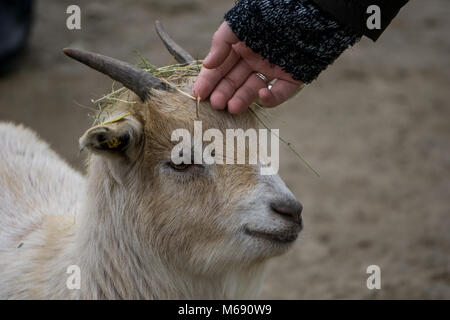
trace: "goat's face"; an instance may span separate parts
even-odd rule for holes
[[[93,154],[90,161],[89,173],[92,186],[90,192],[94,193],[101,188],[106,201],[103,205],[112,208],[113,226],[127,232],[134,240],[134,244],[149,249],[154,259],[158,257],[181,270],[196,274],[212,274],[256,265],[268,258],[282,253],[292,244],[301,229],[301,205],[287,188],[278,175],[262,176],[258,165],[242,164],[209,164],[177,165],[171,162],[173,149],[178,142],[171,141],[172,133],[178,129],[186,129],[194,136],[194,121],[196,117],[196,107],[195,102],[176,91],[166,91],[167,84],[146,71],[118,60],[93,53],[72,49],[65,49],[66,54],[120,82],[138,96],[122,96],[128,103],[117,103],[103,119],[103,124],[88,130],[80,140],[81,147],[90,149]],[[208,103],[202,103],[199,109],[202,131],[213,128],[224,134],[226,129],[243,129],[256,128],[256,120],[250,112],[235,116],[223,111],[213,110]],[[158,34],[173,56],[181,63],[192,63],[194,59],[168,36],[157,21],[156,26]],[[180,79],[187,91],[193,84]],[[221,151],[214,156],[224,156],[225,144]],[[204,158],[201,149],[199,158]]]
[[[245,267],[282,253],[293,243],[301,229],[301,206],[278,175],[266,176],[261,175],[259,166],[246,164],[174,165],[171,161],[172,148],[179,142],[171,140],[172,132],[177,129],[187,129],[194,137],[193,126],[196,116],[196,106],[194,101],[176,92],[154,91],[150,99],[143,104],[136,96],[131,97],[133,104],[119,103],[104,121],[111,120],[123,114],[129,114],[118,121],[92,128],[80,139],[81,146],[86,147],[94,153],[90,161],[102,164],[95,167],[109,172],[104,177],[112,177],[128,209],[126,219],[133,222],[132,228],[141,242],[146,244],[162,258],[187,270],[197,273],[221,272],[225,269]],[[243,129],[256,128],[255,117],[249,112],[239,115],[232,115],[224,111],[213,110],[208,103],[200,103],[199,113],[203,131],[213,127],[225,134],[226,129]]]

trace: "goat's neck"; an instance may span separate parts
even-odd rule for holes
[[[84,211],[78,219],[75,246],[75,254],[79,259],[82,279],[81,284],[82,288],[78,292],[81,298],[108,299],[170,299],[213,298],[249,298],[259,291],[262,275],[262,266],[257,266],[245,270],[230,272],[208,277],[191,275],[164,262],[151,248],[140,240],[130,218],[134,216],[130,210],[135,210],[135,201],[128,199],[112,175],[105,179],[104,171],[93,171],[91,166],[89,177]]]

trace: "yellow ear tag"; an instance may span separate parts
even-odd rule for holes
[[[113,149],[117,149],[115,148],[119,147],[120,143],[119,139],[116,137],[114,137],[110,140],[106,141],[106,142],[108,146],[108,148]]]
[[[109,149],[115,149],[119,147],[121,143],[119,139],[116,137],[111,138],[113,139],[107,140],[102,142],[102,144],[106,143]],[[95,126],[93,127],[101,127],[106,125],[109,124],[117,122],[121,120],[132,113],[129,112],[112,119]]]

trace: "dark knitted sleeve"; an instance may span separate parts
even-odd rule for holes
[[[225,15],[225,19],[239,39],[245,42],[248,47],[265,58],[271,63],[279,66],[292,75],[294,79],[308,83],[312,81],[347,48],[359,40],[361,35],[350,27],[344,26],[319,8],[309,0],[241,0]]]

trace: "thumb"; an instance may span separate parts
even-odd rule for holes
[[[303,83],[300,84],[280,79],[277,79],[273,85],[271,89],[265,88],[260,89],[258,93],[260,102],[262,106],[269,107],[274,107],[286,101],[296,93],[303,88]]]

